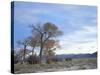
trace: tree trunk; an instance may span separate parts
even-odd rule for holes
[[[43,46],[41,46],[40,53],[40,64],[42,60],[42,56]]]
[[[40,55],[39,53],[40,57],[40,62],[39,60],[40,64],[42,60],[42,56],[43,46],[43,34],[41,34],[41,39],[40,50]]]
[[[23,63],[25,63],[25,59],[26,53],[26,46],[25,44],[24,49],[23,59]]]
[[[33,46],[32,53],[32,64],[34,64],[34,48]]]
[[[32,53],[32,57],[34,54],[34,48],[33,46]]]
[[[43,48],[45,43],[50,37],[49,35],[43,42],[43,38],[45,34],[46,33],[42,33],[41,36],[40,49],[40,64],[42,60],[42,56]]]

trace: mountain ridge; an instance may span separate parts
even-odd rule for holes
[[[84,54],[67,54],[55,55],[54,57],[58,59],[62,59],[71,58],[96,58],[97,56],[97,52],[95,52],[91,54],[90,53]]]

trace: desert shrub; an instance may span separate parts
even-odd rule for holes
[[[53,62],[57,62],[60,61],[56,58],[53,58],[52,60]]]
[[[56,58],[48,58],[46,62],[47,62],[48,64],[53,63],[60,61]]]
[[[17,64],[19,61],[19,56],[18,55],[14,55],[14,64]]]
[[[52,63],[52,60],[48,59],[47,59],[46,63],[48,64]]]
[[[66,58],[65,61],[72,61],[72,59],[70,58]]]
[[[38,56],[34,56],[30,55],[27,59],[27,62],[30,64],[38,64],[39,62],[39,57]]]

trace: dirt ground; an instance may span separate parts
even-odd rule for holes
[[[15,64],[15,70],[14,68],[15,72],[16,73],[32,73],[45,72],[49,72],[60,71],[64,71],[79,70],[94,69],[98,68],[97,67],[97,58],[80,58],[82,59],[79,58],[77,59],[72,59],[71,61],[67,61],[59,62],[48,64],[34,64],[36,65],[25,64],[21,65],[23,64]]]

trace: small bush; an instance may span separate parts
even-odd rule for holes
[[[65,61],[72,61],[72,59],[70,58],[66,58]]]
[[[46,62],[47,62],[48,64],[53,63],[60,61],[56,58],[48,58]]]
[[[29,56],[27,59],[27,62],[30,64],[38,64],[39,62],[39,57],[37,56],[31,56],[33,55]]]

